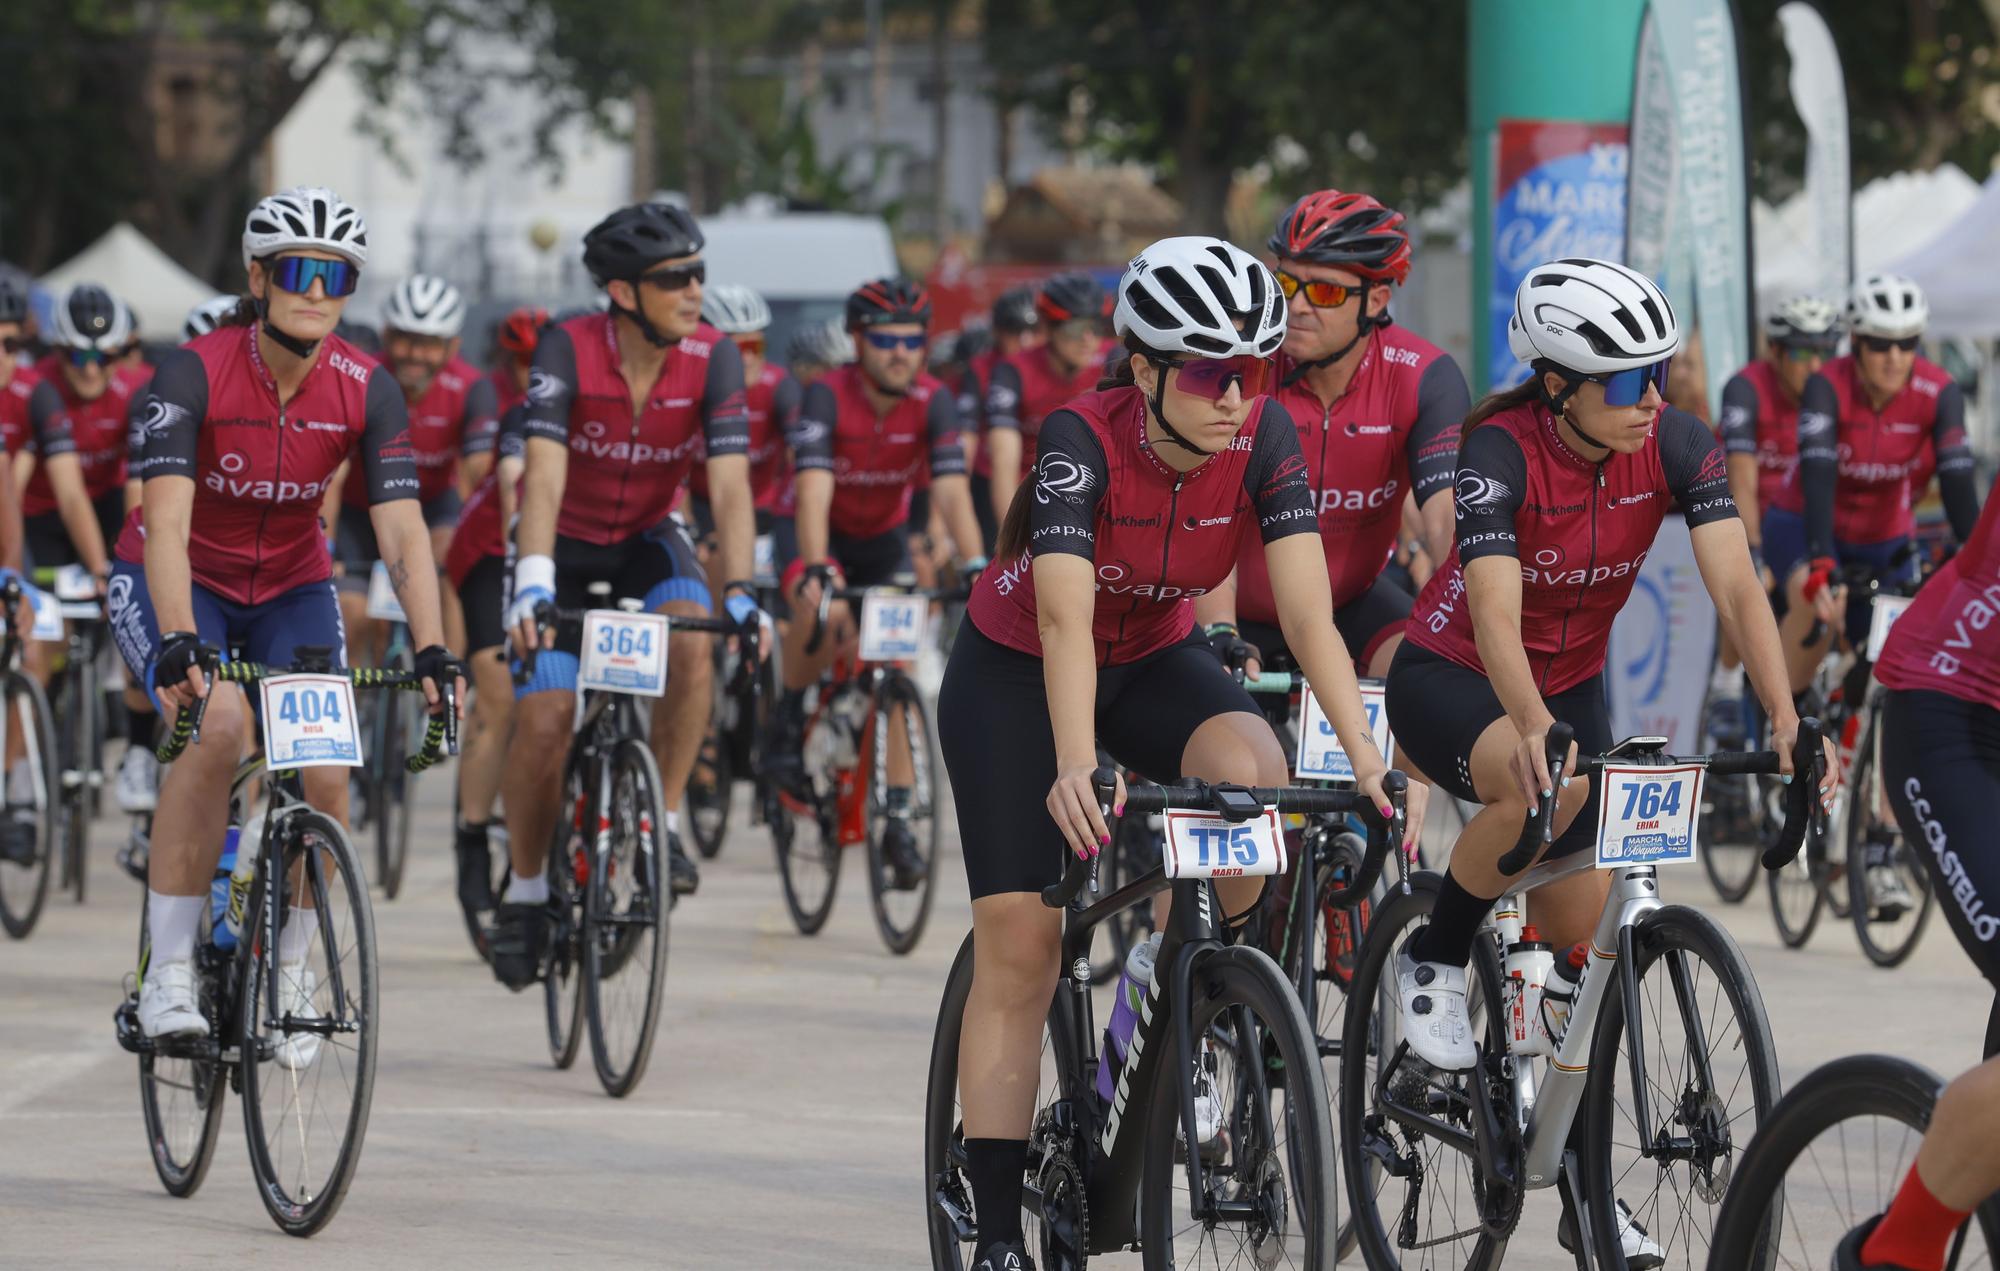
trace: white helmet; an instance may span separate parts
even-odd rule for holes
[[[796,330],[791,337],[786,350],[788,363],[807,363],[832,368],[852,363],[856,357],[853,337],[840,316],[810,324]]]
[[[1790,298],[1777,306],[1766,316],[1765,337],[1773,343],[1830,348],[1837,344],[1841,333],[1841,312],[1836,306],[1815,296],[1803,294]]]
[[[1524,363],[1540,359],[1582,375],[1600,375],[1647,366],[1674,355],[1682,342],[1673,307],[1653,280],[1619,263],[1585,258],[1566,258],[1535,267],[1518,286],[1508,329],[1510,350]]]
[[[718,284],[705,289],[701,307],[702,319],[726,334],[747,334],[762,330],[771,324],[772,316],[768,303],[755,289],[739,284]]]
[[[1855,334],[1897,339],[1919,335],[1925,330],[1928,320],[1928,303],[1918,283],[1901,275],[1878,273],[1866,276],[1856,283],[1849,299],[1849,325]]]
[[[242,238],[242,250],[245,267],[253,260],[287,250],[312,249],[328,251],[344,257],[358,269],[367,265],[367,225],[359,212],[330,190],[322,187],[297,187],[266,196],[248,213]]]
[[[94,283],[80,283],[71,287],[55,307],[52,342],[59,347],[92,350],[111,355],[122,354],[135,335],[131,311],[106,289]]]
[[[462,330],[466,312],[464,303],[458,289],[440,277],[416,273],[400,281],[393,291],[384,312],[384,327],[410,335],[450,339],[456,338]]]
[[[237,309],[240,302],[238,297],[233,295],[219,295],[192,308],[185,317],[181,336],[185,342],[213,332]]]
[[[1151,350],[1215,358],[1243,355],[1272,356],[1283,342],[1286,324],[1286,303],[1269,268],[1247,252],[1219,239],[1203,236],[1181,236],[1156,241],[1132,259],[1118,285],[1118,298],[1112,322],[1120,337],[1133,336]]]

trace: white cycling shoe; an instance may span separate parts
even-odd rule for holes
[[[154,754],[145,747],[134,745],[127,749],[115,776],[114,785],[116,801],[123,812],[130,814],[148,813],[156,809],[160,766]]]
[[[1663,1249],[1636,1220],[1629,1206],[1621,1198],[1615,1203],[1618,1216],[1621,1252],[1628,1271],[1651,1271],[1662,1266],[1665,1262]],[[1572,1215],[1565,1209],[1558,1227],[1558,1244],[1566,1251],[1574,1252],[1575,1241]]]
[[[297,963],[282,963],[279,969],[279,996],[276,1017],[282,1019],[288,1014],[295,1020],[319,1018],[312,1000],[316,985],[316,975],[302,960]],[[322,1039],[318,1034],[310,1032],[281,1033],[274,1055],[276,1062],[286,1070],[297,1071],[309,1068],[316,1058]]]
[[[1395,963],[1403,1036],[1412,1050],[1431,1067],[1448,1072],[1471,1069],[1478,1061],[1467,1006],[1467,969],[1439,963],[1414,961],[1408,950],[1414,935],[1396,951]]]
[[[1894,921],[1916,907],[1917,902],[1896,868],[1887,864],[1868,865],[1865,873],[1866,891],[1876,920],[1885,922]]]
[[[154,963],[148,967],[140,988],[138,1018],[142,1034],[149,1038],[176,1036],[207,1036],[209,1027],[198,1006],[196,978],[190,960]]]

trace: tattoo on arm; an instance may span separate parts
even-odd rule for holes
[[[388,564],[387,571],[394,590],[400,600],[404,595],[409,578],[409,571],[406,563],[400,559]]]

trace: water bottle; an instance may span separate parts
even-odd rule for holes
[[[1561,1042],[1572,1010],[1579,982],[1589,955],[1589,943],[1583,942],[1573,946],[1565,957],[1556,963],[1546,982],[1542,997],[1542,1030],[1547,1039],[1548,1053],[1553,1054]]]
[[[237,849],[229,880],[228,903],[222,926],[227,933],[227,948],[233,946],[244,925],[251,883],[255,877],[265,819],[261,810],[242,826],[237,842]],[[218,935],[217,943],[222,943],[223,937]]]
[[[1542,941],[1536,928],[1531,925],[1523,929],[1521,939],[1507,946],[1504,964],[1504,973],[1508,991],[1508,1039],[1510,1051],[1518,1057],[1550,1054],[1549,1038],[1540,1026],[1542,998],[1553,963],[1553,955],[1548,944]]]
[[[237,859],[240,836],[239,827],[232,825],[227,828],[223,854],[219,860],[211,886],[211,942],[219,949],[233,949],[236,944],[236,930],[226,924],[226,918],[229,910],[233,870]]]
[[[1105,1032],[1097,1081],[1098,1092],[1108,1102],[1113,1098],[1115,1073],[1122,1065],[1136,1028],[1143,999],[1154,983],[1154,972],[1163,935],[1155,932],[1148,940],[1134,947],[1129,953],[1117,990],[1116,1000]]]

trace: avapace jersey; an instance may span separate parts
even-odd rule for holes
[[[190,342],[163,359],[151,383],[140,428],[145,443],[132,462],[139,477],[185,476],[195,482],[188,554],[193,580],[228,600],[254,605],[296,587],[331,578],[331,560],[318,514],[328,485],[342,462],[357,451],[371,504],[416,497],[420,486],[410,452],[403,393],[388,370],[337,336],[327,336],[294,397],[282,406],[250,326],[228,326]],[[144,564],[141,510],[133,510],[115,549],[118,560]]]
[[[494,394],[496,417],[502,416],[517,403],[525,401],[526,390],[519,386],[510,367],[502,366],[491,371],[485,376]]]
[[[442,565],[455,586],[462,586],[467,572],[484,557],[505,555],[505,529],[501,521],[498,464],[499,459],[520,458],[525,443],[523,432],[526,404],[525,398],[518,400],[503,413],[495,437],[496,464],[475,486],[464,502]]]
[[[746,453],[749,446],[741,357],[733,341],[706,323],[667,350],[664,364],[635,418],[631,391],[621,371],[612,315],[594,312],[542,330],[534,358],[524,425],[526,436],[565,444],[570,454],[557,531],[562,536],[598,545],[617,543],[658,526],[667,517],[691,468],[703,457]]]
[[[1889,542],[1913,533],[1911,476],[1934,461],[1946,510],[1954,534],[1963,542],[1970,535],[1979,510],[1966,438],[1963,395],[1943,367],[1916,357],[1909,383],[1878,411],[1871,406],[1853,355],[1833,359],[1806,382],[1798,418],[1799,465],[1773,504],[1805,518],[1809,550],[1816,556],[1832,556],[1836,542],[1860,545]]]
[[[492,451],[496,439],[499,413],[494,383],[461,358],[452,358],[439,370],[422,396],[407,405],[412,453],[420,481],[419,498],[426,503],[446,492],[455,482],[459,459]],[[368,505],[367,492],[354,482],[343,489],[343,502],[350,507],[362,508]]]
[[[1464,436],[1456,482],[1457,542],[1451,554],[1423,590],[1407,623],[1406,638],[1469,669],[1485,673],[1476,646],[1464,579],[1464,562],[1492,555],[1517,559],[1522,579],[1521,639],[1539,690],[1546,698],[1595,676],[1604,665],[1612,623],[1625,603],[1671,504],[1677,505],[1691,528],[1738,515],[1728,490],[1725,457],[1706,425],[1685,411],[1664,407],[1643,449],[1596,463],[1561,441],[1554,416],[1541,403],[1529,403],[1495,414]]]
[[[745,398],[749,438],[748,454],[754,505],[758,510],[789,512],[791,473],[785,443],[800,409],[803,390],[784,368],[766,361],[757,378],[746,386]],[[709,496],[706,467],[697,464],[689,476],[689,491],[694,497],[706,500]]]
[[[958,407],[962,429],[976,429],[982,439],[987,426],[985,415],[986,393],[992,370],[1002,355],[997,348],[990,347],[974,355],[969,361],[956,389]]]
[[[33,368],[17,367],[7,384],[0,387],[0,441],[4,441],[6,453],[12,455],[31,445],[42,457],[73,452],[74,445],[60,392]]]
[[[1775,505],[1798,463],[1798,419],[1800,404],[1786,390],[1772,362],[1762,358],[1744,367],[1725,384],[1722,401],[1721,433],[1726,454],[1754,454],[1758,468],[1758,503],[1760,511]]]
[[[1058,367],[1047,343],[995,360],[987,377],[981,431],[981,446],[973,469],[977,475],[990,477],[992,472],[990,450],[985,441],[991,429],[1015,429],[1021,436],[1021,458],[1019,480],[1025,480],[1035,465],[1037,437],[1045,417],[1071,400],[1093,390],[1100,379],[1105,356],[1111,343],[1107,341],[1073,373],[1066,374]]]
[[[1129,385],[1078,397],[1044,421],[1033,485],[1020,497],[1032,497],[1029,550],[1013,561],[996,562],[981,575],[968,604],[968,616],[984,635],[1014,649],[1041,655],[1031,559],[1047,553],[1071,554],[1093,560],[1098,578],[1093,630],[1099,664],[1127,663],[1183,640],[1193,625],[1192,599],[1218,586],[1234,567],[1254,520],[1262,542],[1316,530],[1312,491],[1291,418],[1272,398],[1251,401],[1247,421],[1228,449],[1181,474],[1159,461],[1146,441],[1148,408],[1143,391]]]
[[[942,382],[922,372],[886,415],[878,415],[864,392],[861,366],[852,364],[830,370],[806,390],[789,442],[797,471],[824,470],[833,473],[835,485],[828,521],[833,532],[853,538],[875,537],[905,523],[919,476],[963,476],[965,471],[954,396]]]
[[[1876,679],[1891,689],[1931,690],[2000,710],[2000,510],[2000,500],[1989,499],[1961,550],[1934,573],[1893,626],[1873,672]]]
[[[1336,609],[1367,593],[1393,552],[1400,527],[1404,497],[1413,487],[1420,505],[1434,495],[1449,490],[1456,467],[1460,427],[1470,410],[1468,385],[1451,356],[1419,337],[1393,325],[1374,330],[1346,392],[1330,405],[1323,403],[1302,378],[1275,393],[1294,421],[1317,504],[1318,522]],[[1264,556],[1258,545],[1246,542],[1239,562],[1237,611],[1240,618],[1275,626],[1279,620]],[[1296,365],[1281,354],[1274,368],[1281,386]]]
[[[74,395],[55,358],[50,357],[37,366],[44,384],[51,386],[60,397],[74,451],[78,456],[87,495],[93,501],[123,486],[127,478],[127,446],[129,422],[134,400],[142,396],[153,371],[149,368],[121,368],[110,373],[105,391],[90,401]],[[27,516],[38,516],[57,511],[58,504],[44,464],[38,462],[22,494],[22,513]],[[32,436],[28,446],[40,453]]]

